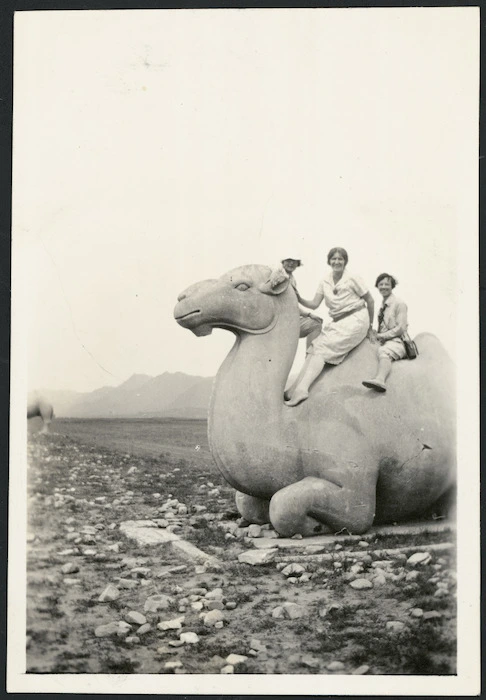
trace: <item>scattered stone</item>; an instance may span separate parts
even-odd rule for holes
[[[169,661],[164,664],[164,669],[169,670],[173,670],[177,669],[182,668],[182,662],[178,660],[174,660],[176,661]]]
[[[338,661],[332,661],[326,665],[327,670],[331,671],[332,672],[336,672],[343,671],[345,667],[345,666],[342,662]]]
[[[400,632],[405,628],[405,624],[403,622],[397,621],[390,621],[386,623],[386,629],[391,632],[395,633]]]
[[[99,602],[109,602],[117,600],[120,596],[120,592],[118,588],[112,584],[108,584],[104,591],[100,595],[98,599]]]
[[[272,617],[279,618],[297,619],[298,618],[303,617],[306,613],[305,609],[301,605],[291,602],[286,602],[281,606],[276,607],[272,612]]]
[[[303,654],[300,660],[301,665],[311,668],[319,668],[320,664],[320,663],[319,659],[308,654]]]
[[[178,651],[174,648],[170,648],[167,646],[162,646],[157,648],[157,653],[161,655],[172,654],[176,654],[177,652]]]
[[[352,672],[352,675],[363,675],[368,673],[370,667],[367,665],[362,665],[358,667]]]
[[[206,606],[208,610],[223,610],[225,607],[222,601],[220,600],[211,600],[213,601],[208,601],[206,602]]]
[[[188,632],[180,634],[180,639],[183,643],[188,644],[194,644],[198,642],[199,642],[199,638],[197,634],[193,632]]]
[[[367,579],[361,578],[360,579],[356,579],[350,582],[350,586],[355,589],[358,590],[368,589],[373,587],[373,583]]]
[[[224,624],[225,623],[221,620],[214,624],[214,628],[216,629],[220,629],[223,628]]]
[[[61,568],[62,573],[65,574],[78,573],[80,569],[78,565],[74,563],[70,562],[64,564]]]
[[[286,577],[293,576],[297,577],[302,575],[306,571],[305,567],[297,563],[291,563],[282,570],[282,574],[286,576]]]
[[[130,573],[136,578],[149,578],[151,574],[151,569],[148,567],[136,567],[132,569]]]
[[[406,562],[407,565],[413,567],[419,565],[424,565],[429,564],[432,558],[430,552],[416,552],[409,557]]]
[[[137,629],[137,635],[143,635],[150,631],[152,628],[150,624],[149,623],[145,623],[147,624],[144,624]]]
[[[367,548],[369,547],[369,543],[366,541],[363,540],[358,542],[358,546],[362,548]]]
[[[279,533],[274,530],[263,530],[262,528],[261,536],[266,539],[276,539],[280,537]]]
[[[374,586],[381,586],[386,585],[387,581],[385,575],[381,573],[374,576],[373,581]]]
[[[144,604],[144,612],[157,612],[160,610],[164,610],[168,609],[170,605],[174,602],[174,599],[164,594],[157,594],[147,598]]]
[[[123,621],[119,621],[117,622],[111,622],[107,624],[99,626],[95,629],[95,636],[99,637],[118,636],[125,636],[132,630],[131,626],[127,623]]]
[[[231,610],[236,609],[237,605],[238,604],[234,601],[228,601],[225,603],[225,607],[227,610]]]
[[[180,617],[171,619],[172,620],[166,620],[162,621],[157,624],[157,628],[162,631],[173,629],[181,629],[183,623],[185,619],[185,615]]]
[[[63,581],[64,585],[69,586],[81,585],[81,580],[77,579],[68,578],[64,578]]]
[[[418,618],[422,617],[424,613],[422,609],[420,608],[414,608],[410,611],[410,615],[413,617]]]
[[[138,587],[138,582],[136,581],[137,580],[120,578],[119,580],[118,578],[118,587],[124,589],[133,589]]]
[[[147,618],[142,614],[138,612],[135,611],[131,611],[126,615],[125,620],[129,623],[135,624],[140,626],[146,624],[147,622]]]
[[[246,656],[233,653],[232,653],[226,657],[226,662],[231,665],[236,666],[238,664],[244,663],[249,658]]]
[[[223,592],[222,588],[216,588],[210,591],[209,591],[205,594],[205,598],[208,600],[221,600],[223,597]]]
[[[216,626],[216,624],[220,622],[223,623],[224,621],[224,613],[219,610],[213,610],[203,615],[205,616],[203,618],[204,625],[209,627]]]
[[[437,611],[428,611],[423,613],[422,620],[426,621],[434,619],[441,618],[441,614]]]
[[[416,580],[419,576],[420,575],[418,571],[414,570],[415,571],[408,572],[405,577],[405,580],[408,582],[412,582]]]
[[[220,674],[233,674],[234,672],[234,666],[230,665],[226,665],[220,670]]]
[[[184,642],[179,639],[180,640],[173,640],[169,641],[169,645],[173,647],[180,647],[184,645]]]
[[[238,556],[238,561],[242,563],[246,563],[252,565],[260,565],[268,563],[274,560],[278,550],[276,549],[258,550],[251,550],[243,553]]]
[[[140,640],[138,636],[127,636],[125,640],[127,644],[135,644],[140,643]]]
[[[247,536],[251,538],[256,538],[261,537],[261,529],[260,525],[256,524],[252,524],[248,527],[248,531]]]
[[[265,652],[266,650],[266,645],[261,642],[260,640],[256,639],[252,639],[250,643],[250,649],[255,651],[258,652]]]

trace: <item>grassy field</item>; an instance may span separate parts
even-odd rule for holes
[[[234,666],[233,673],[351,674],[455,674],[455,566],[453,549],[432,555],[430,561],[412,569],[403,555],[379,561],[372,548],[432,542],[440,537],[422,535],[405,542],[392,537],[371,542],[363,560],[352,555],[358,545],[344,544],[332,548],[333,561],[305,563],[305,576],[286,576],[276,562],[254,567],[238,562],[238,555],[252,546],[245,527],[239,527],[233,492],[218,473],[209,455],[205,421],[161,420],[54,420],[51,435],[39,435],[36,420],[29,423],[27,661],[28,673],[220,673],[229,654],[242,654],[246,660]],[[177,534],[222,561],[219,568],[197,566],[165,546],[141,547],[125,537],[118,527],[125,520],[167,519]],[[131,632],[99,638],[95,632],[102,624],[131,620]],[[221,628],[208,627],[200,616],[212,608],[221,609],[225,620]],[[154,595],[169,596],[166,611],[146,612],[146,600]],[[286,603],[298,604],[298,617],[275,617],[272,611]],[[160,630],[157,623],[183,616],[182,630]],[[115,599],[102,602],[98,599],[109,583],[119,591]],[[355,591],[350,582],[362,577],[373,582],[373,587]],[[183,644],[179,638],[180,632],[193,632],[199,641]],[[129,617],[134,612],[145,616],[147,628]]]

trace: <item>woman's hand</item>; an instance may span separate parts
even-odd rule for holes
[[[377,342],[377,339],[379,334],[370,326],[368,330],[367,337],[370,341],[373,344]]]

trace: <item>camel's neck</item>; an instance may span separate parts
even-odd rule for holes
[[[216,382],[214,400],[220,402],[237,400],[239,406],[249,412],[263,405],[273,412],[283,410],[283,392],[296,352],[299,333],[299,321],[298,308],[293,290],[288,290],[285,299],[276,301],[278,308],[278,317],[275,326],[266,333],[256,335],[243,332],[237,339],[230,353],[219,370]]]
[[[299,318],[297,301],[293,290],[287,290],[284,298],[275,300],[278,311],[277,322],[271,331],[257,335],[243,333],[237,337],[235,344],[221,367],[215,381],[209,415],[209,436],[212,453],[229,482],[241,490],[245,490],[244,474],[249,466],[249,449],[252,454],[251,463],[259,462],[258,445],[262,445],[262,462],[269,457],[268,445],[281,445],[285,431],[283,393],[296,351],[299,334]],[[242,477],[241,482],[233,478],[235,473]],[[232,472],[232,467],[236,462],[240,466]]]

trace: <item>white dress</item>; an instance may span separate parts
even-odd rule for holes
[[[348,353],[363,341],[367,334],[370,325],[369,314],[363,296],[369,291],[361,278],[345,271],[341,279],[335,284],[331,272],[321,282],[316,293],[322,294],[332,320],[323,327],[321,333],[314,341],[307,352],[311,354],[322,356],[325,362],[334,365],[340,364],[344,360]]]

